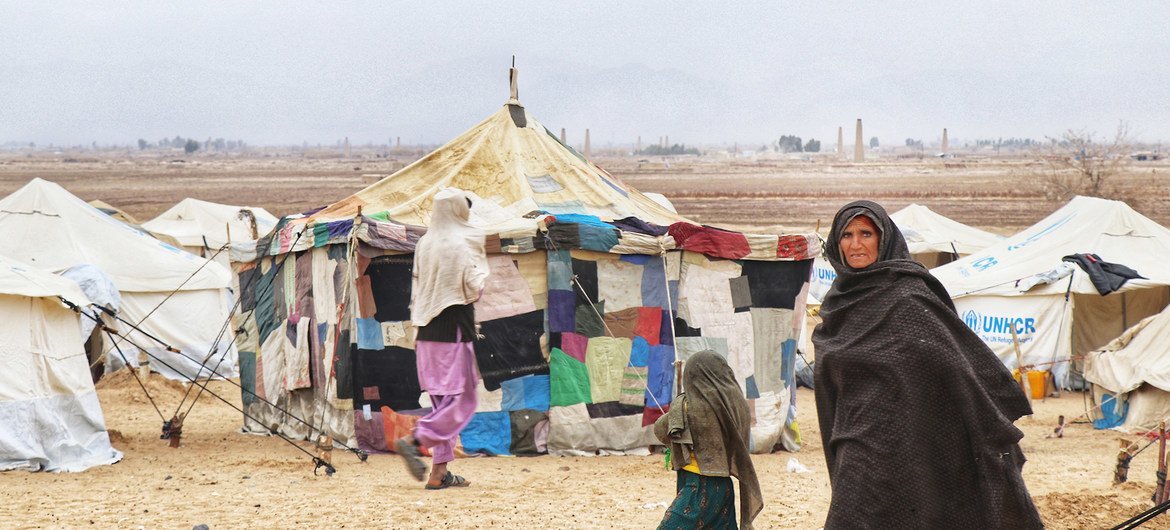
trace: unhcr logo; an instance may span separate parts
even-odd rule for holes
[[[979,323],[980,315],[973,310],[969,310],[963,314],[963,318],[964,322],[968,327],[974,331],[978,331],[978,327]]]

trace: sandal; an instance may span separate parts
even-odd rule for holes
[[[424,488],[428,490],[435,490],[444,489],[450,487],[466,487],[470,485],[469,481],[462,477],[454,474],[448,471],[441,481],[438,485],[432,485],[428,483]]]
[[[424,481],[427,469],[426,463],[421,458],[417,446],[408,442],[404,439],[398,439],[395,443],[395,450],[403,459],[410,475],[417,481]]]

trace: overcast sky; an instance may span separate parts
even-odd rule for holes
[[[945,126],[953,141],[1015,136],[1041,139],[1073,128],[1109,137],[1123,120],[1137,138],[1152,142],[1170,140],[1170,5],[1164,2],[727,2],[429,2],[165,2],[49,3],[0,0],[0,141],[46,144],[133,143],[139,138],[183,137],[243,139],[252,144],[332,144],[347,135],[353,142],[443,143],[497,110],[507,97],[507,69],[514,53],[520,70],[520,97],[533,116],[551,130],[568,129],[570,142],[578,144],[587,126],[596,145],[656,142],[664,134],[677,144],[761,143],[789,133],[835,145],[837,126],[844,126],[849,143],[854,119],[863,118],[867,137],[878,136],[884,145],[902,145],[907,137],[937,143]]]

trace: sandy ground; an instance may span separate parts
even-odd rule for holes
[[[664,469],[662,457],[489,457],[457,460],[451,467],[473,483],[469,488],[427,491],[407,476],[398,456],[373,454],[365,464],[349,454],[335,450],[336,475],[315,475],[309,456],[278,438],[240,434],[241,416],[232,406],[204,393],[184,425],[183,446],[174,450],[158,437],[161,420],[138,384],[123,371],[99,383],[99,393],[115,446],[126,454],[121,463],[72,474],[12,472],[0,474],[0,521],[7,528],[189,528],[200,523],[215,528],[279,528],[295,526],[350,528],[496,528],[653,528],[673,497],[674,475]],[[1049,528],[1100,528],[1112,526],[1149,507],[1155,479],[1156,443],[1133,460],[1128,483],[1112,486],[1118,433],[1079,424],[1070,426],[1062,439],[1046,438],[1061,413],[1071,418],[1084,411],[1081,394],[1068,394],[1036,403],[1036,414],[1017,423],[1027,433],[1022,445],[1029,459],[1024,478]],[[758,528],[820,528],[828,507],[830,493],[810,390],[800,389],[798,397],[799,420],[806,442],[801,452],[754,456],[767,506],[757,520]],[[184,398],[184,386],[154,376],[146,382],[152,397],[169,416]],[[239,391],[227,381],[209,387],[239,407]],[[786,471],[793,457],[812,471],[803,475]],[[1163,515],[1148,527],[1170,529],[1170,515]]]

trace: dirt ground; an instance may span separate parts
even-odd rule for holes
[[[655,526],[673,496],[674,476],[663,468],[662,457],[530,458],[474,458],[458,460],[452,467],[473,482],[470,488],[427,492],[408,478],[397,456],[373,455],[366,464],[343,452],[335,452],[336,476],[314,475],[310,457],[278,438],[239,434],[241,415],[228,404],[204,394],[186,421],[182,448],[171,449],[158,437],[161,419],[135,381],[121,374],[99,384],[99,394],[115,446],[126,454],[122,462],[76,474],[0,473],[0,524],[10,528],[189,528],[200,523],[215,528],[262,527],[459,528],[646,528]],[[856,198],[874,198],[892,210],[917,201],[957,220],[1006,234],[1038,221],[1060,205],[1043,198],[1028,160],[889,161],[852,165],[822,160],[751,163],[676,162],[669,167],[626,159],[600,160],[601,165],[637,188],[667,194],[682,214],[704,223],[762,229],[823,227],[841,204]],[[0,155],[0,196],[12,192],[35,176],[55,181],[85,200],[102,199],[146,221],[187,196],[224,203],[261,206],[280,216],[336,201],[410,162],[411,156],[337,158],[269,155],[245,159],[179,158],[152,156],[30,156],[5,152]],[[1080,393],[1036,404],[1036,414],[1017,423],[1027,433],[1022,445],[1029,459],[1024,476],[1046,523],[1052,528],[1099,528],[1111,526],[1149,507],[1155,479],[1156,444],[1133,460],[1129,483],[1111,485],[1119,433],[1073,424],[1062,439],[1046,438],[1060,415],[1075,417],[1085,410]],[[830,493],[810,390],[801,389],[797,400],[805,447],[799,452],[755,456],[767,506],[756,523],[759,528],[819,528],[827,510]],[[1138,166],[1117,180],[1123,190],[1148,198],[1138,209],[1162,224],[1170,224],[1170,204],[1164,179],[1170,166]],[[183,385],[154,378],[147,384],[165,414],[172,414],[184,395]],[[238,408],[240,394],[230,383],[220,382],[210,387]],[[803,474],[786,471],[793,457],[812,472]],[[1163,515],[1149,527],[1170,529],[1170,515]]]
[[[211,390],[227,399],[230,405],[204,393],[185,422],[182,448],[172,449],[158,435],[162,421],[139,386],[125,371],[99,383],[99,394],[115,447],[126,453],[122,462],[71,474],[11,472],[0,474],[0,519],[6,528],[190,528],[201,523],[213,528],[270,528],[298,526],[344,528],[650,528],[656,525],[673,496],[674,475],[663,468],[663,457],[490,457],[459,459],[451,467],[473,483],[469,488],[428,491],[408,477],[398,456],[373,454],[365,464],[346,452],[334,451],[335,476],[315,475],[310,457],[278,438],[240,434],[239,391],[229,382],[212,383]],[[1063,438],[1046,438],[1061,414],[1072,418],[1084,410],[1081,394],[1069,394],[1035,403],[1036,414],[1017,423],[1027,433],[1021,445],[1029,459],[1024,478],[1049,528],[1105,528],[1148,508],[1155,483],[1156,444],[1134,459],[1127,484],[1112,486],[1118,434],[1082,424],[1070,425]],[[757,528],[820,528],[831,497],[810,390],[798,390],[798,420],[806,443],[800,452],[754,455],[766,505],[757,522]],[[146,384],[164,414],[171,415],[185,396],[184,385],[153,375]],[[1154,520],[1149,528],[1170,528],[1170,514]],[[788,472],[790,458],[809,468],[809,473]]]

